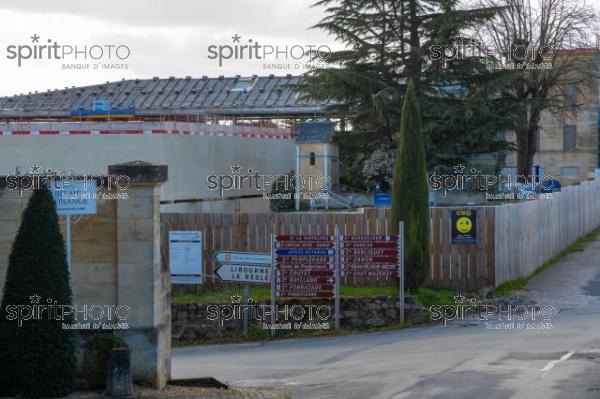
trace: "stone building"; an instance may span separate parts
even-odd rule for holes
[[[567,75],[562,82],[549,95],[557,104],[542,111],[537,140],[537,151],[535,155],[533,164],[540,167],[540,174],[550,175],[558,179],[564,185],[574,184],[594,176],[596,169],[600,167],[599,150],[599,81],[600,75],[595,77],[591,81],[585,78],[578,68],[573,68],[573,72]],[[570,62],[578,62],[580,68],[593,69],[598,73],[600,69],[600,49],[580,49],[566,52],[563,57],[569,57]],[[511,154],[506,157],[505,164],[509,170],[516,170],[516,154]],[[510,139],[515,140],[514,134]]]

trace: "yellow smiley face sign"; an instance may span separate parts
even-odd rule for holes
[[[477,242],[476,233],[476,210],[470,209],[464,209],[460,210],[452,210],[452,244],[472,244]]]
[[[471,220],[467,217],[463,216],[463,217],[458,218],[456,222],[456,229],[461,233],[468,233],[472,228],[472,224]]]

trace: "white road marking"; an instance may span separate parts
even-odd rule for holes
[[[551,361],[543,368],[541,370],[542,372],[546,372],[551,370],[553,368],[559,363],[568,360],[574,353],[575,355],[575,351],[569,351],[569,352],[562,356],[560,359]]]

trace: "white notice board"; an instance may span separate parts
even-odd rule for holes
[[[202,231],[169,231],[169,260],[171,275],[171,284],[203,284],[202,240]]]

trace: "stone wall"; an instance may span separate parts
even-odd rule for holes
[[[234,303],[197,303],[171,304],[172,326],[172,333],[174,338],[185,340],[210,340],[241,332],[243,324],[242,313],[242,305],[234,300]],[[344,298],[340,299],[340,319],[342,326],[346,325],[358,329],[366,329],[380,327],[399,321],[399,298],[384,296],[377,297]],[[279,328],[289,323],[290,330],[305,329],[319,329],[328,330],[334,328],[333,301],[313,300],[290,300],[278,302],[278,320]],[[265,302],[258,302],[251,306],[250,328],[259,330],[270,327],[270,318],[268,314],[269,304]],[[406,320],[410,322],[421,321],[426,314],[414,296],[406,296],[405,301],[405,312]],[[220,320],[216,315],[222,315]],[[324,328],[324,323],[329,325]]]

